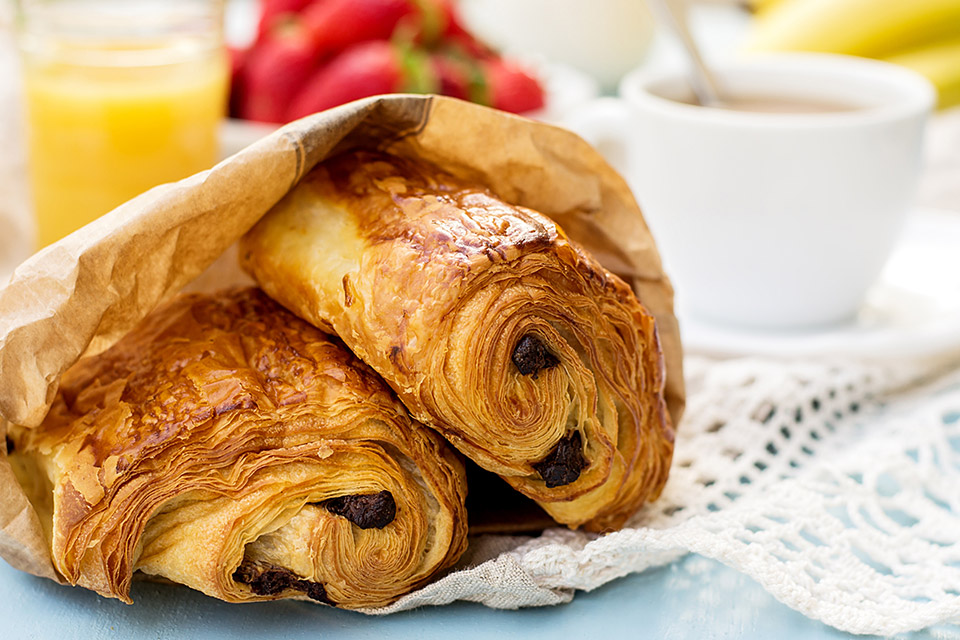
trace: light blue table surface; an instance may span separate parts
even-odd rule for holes
[[[442,638],[449,640],[536,638],[592,640],[598,638],[728,638],[775,640],[855,638],[809,619],[778,602],[751,579],[716,562],[697,556],[689,556],[672,565],[620,579],[590,593],[578,593],[571,603],[559,606],[511,611],[493,610],[471,603],[425,608],[384,617],[373,617],[308,603],[283,601],[242,605],[227,604],[180,586],[135,582],[132,594],[135,603],[131,607],[78,588],[66,587],[16,571],[0,560],[0,640],[26,639],[117,638],[127,639],[208,638],[228,640],[263,638],[299,639]],[[959,627],[945,627],[902,636],[911,640],[960,639]]]

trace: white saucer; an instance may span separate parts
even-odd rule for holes
[[[922,209],[913,212],[908,218],[900,240],[878,282],[870,289],[863,307],[856,317],[848,323],[801,332],[767,332],[712,325],[678,313],[686,352],[720,356],[758,355],[780,357],[837,356],[869,359],[918,358],[946,355],[953,351],[960,351],[960,212]]]

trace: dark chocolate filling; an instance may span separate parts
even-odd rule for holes
[[[333,514],[344,517],[362,529],[376,528],[381,529],[391,523],[396,517],[396,504],[392,494],[385,490],[374,494],[342,496],[324,501],[320,504]]]
[[[537,470],[548,488],[552,488],[569,484],[577,480],[582,470],[587,465],[583,457],[581,435],[579,431],[575,431],[560,441],[551,453],[542,460],[531,465]]]
[[[513,362],[522,375],[533,375],[535,379],[541,370],[554,367],[559,364],[560,360],[548,350],[537,336],[531,335],[526,335],[519,340],[514,349],[512,356]]]
[[[329,604],[333,604],[327,597],[324,586],[319,583],[304,580],[289,570],[282,568],[248,561],[244,561],[233,574],[233,578],[236,582],[247,584],[253,593],[260,596],[275,596],[288,589],[300,591],[313,600]]]

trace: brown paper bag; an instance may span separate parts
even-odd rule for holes
[[[6,433],[6,421],[33,428],[42,421],[56,393],[61,374],[79,358],[107,348],[161,302],[185,288],[213,290],[243,280],[230,247],[306,173],[325,158],[347,148],[364,147],[417,156],[486,185],[504,199],[548,214],[610,269],[632,284],[639,298],[657,319],[667,367],[667,401],[675,422],[679,421],[684,401],[680,338],[673,310],[673,293],[651,236],[625,181],[585,141],[567,131],[457,100],[431,96],[392,95],[366,99],[294,122],[203,173],[148,191],[22,263],[0,295],[0,432]],[[57,580],[38,517],[15,479],[3,447],[0,451],[0,553],[13,567]]]

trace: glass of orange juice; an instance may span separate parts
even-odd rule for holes
[[[217,128],[225,113],[229,65],[223,43],[223,1],[211,0],[19,0],[19,41],[22,54],[30,179],[37,226],[37,248],[46,246],[153,186],[174,181],[211,167],[218,158]]]

